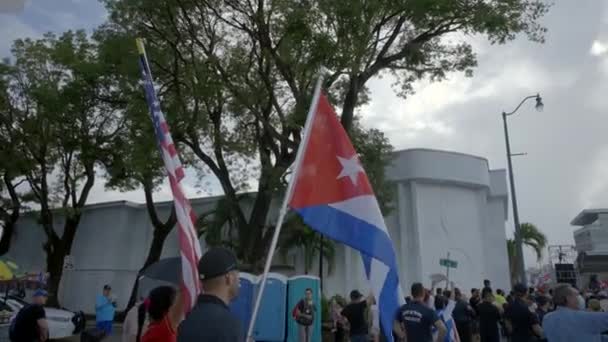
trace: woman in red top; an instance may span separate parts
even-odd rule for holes
[[[149,297],[150,303],[148,309],[148,315],[150,322],[145,333],[141,338],[141,342],[176,342],[176,330],[182,319],[183,313],[183,301],[180,295],[173,287],[167,286],[163,286],[155,288],[151,291]]]

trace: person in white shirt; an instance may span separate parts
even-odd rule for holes
[[[371,332],[372,340],[375,342],[380,342],[380,334],[379,313],[377,304],[374,300],[374,304],[370,306],[371,326]]]
[[[138,342],[138,336],[141,337],[145,331],[147,321],[146,316],[146,304],[142,297],[128,312],[126,316],[123,324],[122,335],[122,342]]]

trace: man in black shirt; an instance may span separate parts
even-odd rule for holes
[[[434,326],[438,331],[437,341],[443,341],[447,331],[445,326],[434,310],[425,305],[424,300],[425,291],[422,283],[414,283],[411,288],[413,301],[401,307],[397,314],[395,325],[399,336],[406,335],[407,341],[424,342],[432,342],[432,327]]]
[[[371,295],[364,299],[362,294],[357,290],[353,290],[350,294],[351,302],[342,310],[341,314],[348,322],[350,327],[349,334],[351,342],[366,342],[368,337],[368,324],[365,318],[366,307],[373,305],[373,296]]]
[[[506,325],[507,329],[511,334],[511,342],[527,342],[534,341],[538,338],[542,337],[543,332],[536,314],[530,311],[528,299],[528,288],[522,284],[517,284],[514,288],[514,292],[515,298],[512,304],[509,305],[505,313]]]
[[[493,304],[495,299],[491,288],[484,288],[482,292],[483,301],[477,306],[477,312],[479,319],[480,342],[500,342],[500,336],[498,326],[501,316],[502,309]]]
[[[208,250],[201,258],[198,265],[203,294],[199,296],[197,304],[179,327],[177,337],[178,342],[218,341],[235,342],[243,341],[245,337],[240,321],[229,311],[228,303],[238,295],[239,283],[239,276],[237,268],[237,260],[234,254],[226,248],[216,247]]]
[[[453,318],[456,324],[457,329],[461,342],[471,342],[472,338],[472,331],[471,327],[474,314],[472,307],[469,304],[463,297],[463,295],[457,287],[454,291],[455,291],[455,296],[456,304],[452,313]]]
[[[43,290],[37,290],[34,294],[33,303],[22,308],[14,319],[9,329],[9,334],[11,342],[42,342],[48,340],[48,327],[44,306],[47,300],[47,292]]]

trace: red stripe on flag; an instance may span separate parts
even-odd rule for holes
[[[176,177],[178,182],[182,180],[185,176],[184,170],[182,166],[178,166],[175,172]]]
[[[194,246],[192,245],[187,233],[184,228],[184,226],[178,223],[179,232],[178,235],[180,247],[182,254],[182,259],[186,258],[191,267],[190,268],[190,274],[193,284],[188,284],[194,287],[191,292],[193,293],[192,299],[196,294],[199,280],[198,277],[198,272],[197,268],[198,262],[197,258],[194,252]],[[177,210],[184,210],[181,208]]]
[[[169,129],[168,124],[164,121],[160,123],[160,126],[162,131],[165,135],[169,134]]]
[[[172,143],[168,145],[167,144],[166,148],[171,158],[175,158],[175,157],[177,154],[177,152],[174,144]]]

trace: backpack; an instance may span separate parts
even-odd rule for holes
[[[293,317],[294,316],[297,323],[304,326],[309,326],[313,324],[314,318],[314,304],[313,306],[309,306],[307,302],[304,300],[302,300],[298,302],[298,303],[294,308],[292,312]],[[298,311],[301,313],[305,311],[310,311],[310,316],[312,316],[313,317],[308,317],[301,315],[297,315]]]

